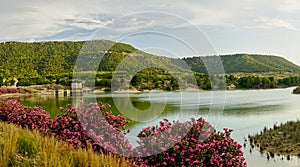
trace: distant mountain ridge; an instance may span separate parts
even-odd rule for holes
[[[203,73],[207,73],[207,71],[204,62],[211,62],[221,60],[224,68],[225,73],[252,73],[275,72],[281,72],[300,73],[300,67],[282,57],[269,55],[244,54],[233,54],[229,55],[211,56],[199,57],[185,58],[182,59],[190,66],[193,71]]]
[[[95,44],[91,49],[88,45],[83,52],[85,41],[75,42],[66,41],[60,42],[51,41],[47,42],[36,42],[32,43],[20,42],[6,42],[0,43],[0,76],[5,77],[15,77],[19,78],[33,76],[40,76],[52,74],[70,73],[73,72],[74,66],[80,52],[86,55],[86,58],[98,56],[103,56],[97,71],[114,71],[125,58],[130,58],[130,62],[124,66],[124,69],[130,70],[136,66],[141,61],[145,61],[141,64],[146,67],[150,65],[157,65],[171,69],[175,69],[178,71],[184,71],[186,69],[180,60],[184,60],[190,67],[193,71],[203,73],[208,73],[207,72],[204,62],[208,62],[213,63],[219,59],[221,59],[226,73],[237,73],[241,72],[246,73],[275,72],[283,72],[300,73],[300,67],[281,57],[275,56],[258,55],[240,54],[215,56],[197,57],[178,59],[169,58],[165,57],[152,55],[139,50],[128,44],[121,43],[105,40],[95,41]],[[144,59],[135,55],[141,55],[146,56],[147,60]],[[95,49],[94,46],[96,47],[97,52],[89,52],[89,50]]]

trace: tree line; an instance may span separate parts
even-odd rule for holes
[[[193,76],[181,76],[179,79],[187,82],[186,85],[190,84],[194,84],[193,80],[195,81],[199,89],[207,90],[211,90],[213,85],[217,88],[223,88],[234,85],[235,88],[242,89],[257,89],[276,88],[281,87],[300,86],[300,76],[291,76],[283,78],[268,77],[250,76],[244,76],[240,77],[232,75],[213,75],[203,74],[195,72]],[[139,72],[133,76],[127,76],[128,81],[130,78],[130,87],[141,91],[144,90],[161,89],[167,91],[175,91],[180,89],[178,81],[178,77],[176,78],[171,74],[166,71],[159,69],[155,69],[145,69]],[[42,76],[22,77],[18,79],[17,87],[18,86],[43,85],[48,84],[58,84],[70,87],[73,80],[73,73],[64,73],[60,74],[50,74]],[[111,71],[103,72],[81,74],[81,77],[84,81],[85,86],[94,86],[99,89],[104,88],[110,90],[111,85],[114,72]],[[0,86],[6,86],[15,85],[15,79],[5,80],[4,77],[0,76]]]

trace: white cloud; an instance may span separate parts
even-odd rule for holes
[[[225,1],[221,0],[216,0],[212,1],[197,1],[199,2],[191,1],[180,1],[170,7],[196,25],[223,26],[229,27],[246,28],[275,28],[279,27],[296,30],[299,25],[293,20],[299,20],[300,14],[299,12],[300,8],[300,1],[294,0],[281,1],[279,0],[239,0],[241,1],[229,0]],[[255,25],[259,22],[264,24],[264,26],[259,26]]]
[[[109,20],[103,21],[96,19],[84,17],[78,17],[74,18],[71,18],[63,19],[59,21],[61,25],[67,25],[69,27],[75,27],[87,29],[89,30],[99,28],[103,28],[107,26],[108,25],[113,23],[113,20]]]
[[[99,38],[117,39],[129,32],[148,30],[155,30],[164,32],[181,30],[178,34],[189,34],[193,33],[191,23],[204,30],[209,34],[212,42],[216,44],[217,49],[225,52],[250,51],[265,53],[278,53],[281,55],[289,55],[295,60],[300,59],[294,56],[300,52],[298,45],[300,41],[300,19],[300,0],[294,0],[218,0],[208,1],[200,0],[196,1],[192,0],[175,0],[177,1],[165,0],[140,1],[130,0],[125,1],[117,0],[91,0],[87,1],[77,0],[45,0],[41,1],[35,0],[12,0],[8,1],[0,0],[0,41],[19,40],[25,41],[44,40],[84,40],[95,34],[95,30],[100,29],[100,33]],[[150,18],[148,14],[137,14],[146,11],[157,11],[152,13]],[[169,13],[175,17],[167,17],[165,13]],[[178,48],[180,54],[185,55]],[[165,44],[159,40],[160,44]]]
[[[282,4],[280,8],[279,9],[280,11],[287,12],[299,12],[300,8],[300,1],[296,0],[285,0],[281,2],[283,3]]]
[[[153,18],[143,18],[143,14],[134,14],[132,15],[128,15],[124,17],[119,18],[114,21],[113,25],[108,28],[111,28],[118,33],[122,32],[124,33],[128,32],[132,32],[137,31],[141,29],[146,29],[155,26],[156,22]]]
[[[260,17],[260,18],[254,20],[258,23],[254,25],[257,25],[257,27],[262,28],[268,28],[266,29],[275,28],[286,28],[292,30],[300,30],[292,24],[292,23],[285,20],[284,20],[277,18]]]
[[[150,2],[122,1],[92,0],[87,2],[78,0],[50,1],[44,1],[30,0],[24,1],[12,0],[8,2],[0,1],[0,18],[1,22],[0,27],[0,32],[1,40],[26,40],[51,36],[65,31],[69,31],[73,29],[90,30],[98,28],[104,28],[113,23],[113,21],[125,15],[147,11],[159,11],[154,19],[145,21],[142,17],[131,20],[118,27],[114,27],[118,31],[131,31],[164,25],[169,26],[178,27],[186,25],[173,24],[176,20],[171,20],[168,18],[161,18],[160,12],[169,12],[182,17],[198,26],[205,25],[223,27],[221,26],[247,28],[285,28],[291,30],[298,30],[299,24],[292,20],[299,20],[300,1],[294,0],[289,0],[285,1],[277,0],[243,0],[237,1],[233,0],[195,1],[173,1],[169,0],[163,1],[154,0]]]

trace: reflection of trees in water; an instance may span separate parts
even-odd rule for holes
[[[56,97],[52,95],[46,95],[42,96],[24,96],[17,99],[24,105],[33,107],[34,106],[42,106],[44,110],[48,111],[50,114],[52,118],[61,113],[59,109],[60,107],[64,107],[68,104],[72,104],[70,103],[72,102],[70,98],[64,98]]]
[[[97,98],[97,102],[100,103],[107,103],[111,105],[111,111],[112,111],[114,115],[123,115],[118,109],[115,104],[115,103],[116,102],[120,103],[117,105],[122,106],[123,111],[130,112],[130,117],[133,117],[133,120],[131,119],[131,124],[137,123],[134,120],[136,120],[140,119],[149,121],[150,119],[154,119],[156,115],[159,115],[163,108],[163,113],[161,114],[165,116],[168,114],[176,112],[174,111],[179,111],[179,107],[176,106],[172,104],[167,104],[164,108],[164,104],[156,103],[151,104],[149,101],[140,101],[139,98],[130,98],[130,103],[123,97],[114,97],[119,99],[115,101],[111,98],[112,97],[108,97],[102,98],[104,97],[100,98]],[[132,107],[136,107],[137,109],[142,110],[140,113],[133,112],[137,110],[132,109]],[[128,116],[127,119],[129,119]]]
[[[114,97],[113,103],[110,103],[115,105],[113,106],[117,106],[116,109],[124,116],[131,120],[136,121],[140,121],[142,122],[151,120],[156,118],[161,115],[162,112],[164,111],[165,105],[164,103],[156,103],[152,105],[151,106],[150,102],[139,102],[138,99],[133,99],[121,97]],[[133,104],[134,102],[134,106]]]
[[[140,101],[139,98],[131,98],[130,103],[122,97],[114,97],[119,99],[117,101],[121,107],[122,105],[122,109],[128,113],[135,119],[141,119],[138,117],[143,117],[142,120],[150,119],[154,119],[154,116],[160,114],[161,111],[164,110],[162,115],[167,117],[167,115],[176,113],[180,111],[180,106],[173,104],[168,103],[164,108],[164,104],[156,103],[151,104],[149,101]],[[42,96],[21,96],[16,98],[24,105],[31,106],[41,106],[50,113],[51,117],[54,117],[60,113],[59,107],[64,107],[68,104],[72,104],[72,102],[75,107],[82,99],[80,96],[71,98],[67,97],[57,97],[50,95],[46,95]],[[258,114],[266,114],[270,112],[278,111],[279,112],[283,110],[287,106],[281,105],[263,105],[257,106],[248,104],[248,105],[232,107],[225,107],[223,114],[225,115],[236,116]],[[97,98],[97,103],[107,103],[111,105],[111,110],[114,115],[122,115],[114,104],[114,100],[110,97],[101,97]],[[200,107],[194,110],[200,114],[204,114],[204,115],[209,113],[209,106],[201,105]],[[133,107],[143,111],[136,114],[132,108]],[[188,108],[186,112],[193,112],[193,108]],[[90,103],[89,99],[84,99],[84,103]]]
[[[288,106],[282,105],[260,105],[246,104],[243,106],[234,107],[228,108],[230,107],[225,107],[223,114],[224,115],[240,117],[238,116],[244,116],[256,114],[256,115],[258,114],[260,115],[273,113],[278,112],[282,112]]]
[[[144,120],[144,121],[148,120],[155,119],[157,115],[159,116],[163,111],[162,115],[166,116],[167,115],[179,111],[180,107],[172,104],[154,103],[152,104],[148,101],[140,101],[139,98],[130,98],[129,101],[122,97],[114,97],[118,99],[114,101],[111,97],[98,97],[97,100],[98,103],[107,103],[111,105],[110,109],[114,115],[125,115],[119,111],[115,104],[116,101],[120,107],[122,105],[122,111],[125,111],[128,115],[134,119],[130,122],[136,122],[133,120]],[[51,117],[55,117],[57,114],[61,114],[59,108],[64,107],[68,104],[72,104],[74,106],[78,105],[82,99],[86,104],[94,101],[88,98],[83,98],[80,96],[73,96],[72,98],[68,97],[57,97],[47,95],[49,96],[27,96],[19,97],[18,99],[23,105],[32,106],[41,106],[50,113]],[[142,111],[138,113],[137,109]]]

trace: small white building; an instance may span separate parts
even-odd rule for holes
[[[74,95],[74,94],[77,95],[82,95],[83,91],[83,85],[80,81],[80,83],[74,82],[72,83],[71,84],[71,94]]]

